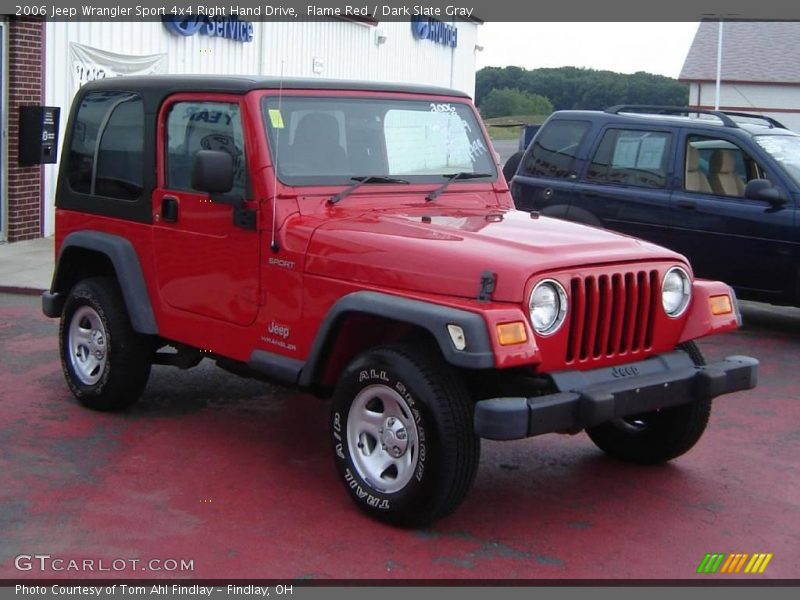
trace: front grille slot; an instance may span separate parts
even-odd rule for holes
[[[572,278],[570,286],[571,310],[566,362],[584,361],[628,353],[635,353],[647,350],[652,347],[654,317],[658,304],[658,272],[654,270],[646,271],[641,270],[615,274]]]

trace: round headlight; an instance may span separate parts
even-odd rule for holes
[[[682,314],[688,305],[691,295],[691,283],[688,275],[681,267],[673,267],[665,275],[662,286],[662,306],[667,315],[671,317],[676,317]]]
[[[531,322],[536,332],[541,335],[549,335],[555,332],[564,321],[567,310],[567,297],[563,286],[555,280],[543,280],[534,287],[529,300],[529,307]]]

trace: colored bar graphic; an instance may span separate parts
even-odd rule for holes
[[[721,572],[722,573],[730,572],[729,568],[730,568],[732,564],[736,564],[740,555],[736,554],[730,554],[727,559],[724,563],[722,567]]]
[[[739,573],[744,565],[746,561],[749,556],[748,554],[743,554],[734,572]]]
[[[697,569],[696,573],[705,573],[707,565],[710,559],[711,555],[707,553],[704,557]]]
[[[743,553],[733,553],[729,554],[721,553],[707,553],[702,560],[697,569],[696,573],[709,574],[737,574],[741,572],[744,567],[744,574],[762,574],[773,557],[773,553],[757,553],[753,554]]]
[[[773,556],[773,554],[771,553],[767,553],[765,557],[758,572],[762,574],[765,570],[768,564],[771,560]]]
[[[721,565],[726,555],[724,553],[720,553],[717,558],[715,562],[711,565],[711,571],[709,571],[713,574],[717,572]]]

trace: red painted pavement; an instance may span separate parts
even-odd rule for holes
[[[314,579],[341,578],[702,578],[720,580],[799,577],[800,567],[800,405],[797,400],[800,359],[800,311],[753,308],[745,313],[749,328],[701,343],[710,359],[743,352],[762,360],[760,387],[716,401],[709,430],[694,451],[668,465],[653,468],[630,466],[605,458],[585,436],[552,435],[514,443],[485,442],[477,482],[459,512],[426,531],[398,530],[372,521],[358,513],[337,480],[327,439],[327,403],[305,394],[231,376],[209,365],[185,372],[156,366],[142,402],[126,413],[98,414],[78,406],[63,383],[57,352],[57,323],[41,316],[36,298],[0,295],[0,578],[157,577]],[[20,554],[46,554],[67,560],[162,559],[193,560],[190,572],[126,571],[119,573],[17,570],[13,560]],[[772,552],[774,556],[764,575],[696,575],[695,570],[706,552]]]

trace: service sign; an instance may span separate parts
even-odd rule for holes
[[[167,30],[176,35],[187,37],[197,34],[205,35],[211,37],[220,37],[239,42],[252,42],[254,27],[252,22],[241,20],[235,15],[227,16],[213,16],[203,15],[190,17],[178,16],[164,16],[162,21]]]

